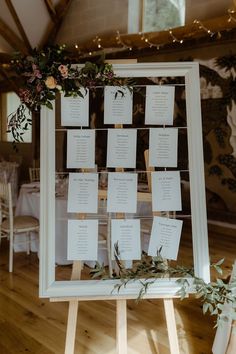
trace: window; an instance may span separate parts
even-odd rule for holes
[[[152,32],[164,30],[167,30],[171,28],[182,26],[185,24],[185,0],[139,0],[139,3],[135,0],[129,0],[128,27],[128,33],[147,32]]]
[[[7,92],[9,93],[5,93],[1,94],[1,110],[2,120],[1,129],[2,141],[12,142],[14,140],[12,134],[7,132],[7,127],[8,117],[11,113],[15,112],[20,104],[20,100],[16,93],[12,92]],[[28,130],[26,130],[23,137],[24,141],[22,142],[27,143],[31,143],[32,141],[32,126],[28,124]],[[30,112],[26,112],[27,118],[31,118],[31,116]]]

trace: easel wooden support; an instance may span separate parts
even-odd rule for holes
[[[127,299],[120,299],[116,301],[116,354],[128,354],[127,327]],[[76,298],[71,299],[69,298],[51,298],[50,301],[56,302],[65,301],[69,301],[69,306],[67,326],[66,337],[65,350],[65,354],[74,354],[74,351],[76,335],[77,318],[78,314],[79,302],[82,299]],[[170,350],[170,354],[180,354],[177,331],[174,308],[173,298],[163,296],[163,297],[157,299],[163,300],[166,320],[167,328]],[[83,301],[90,300],[92,298],[84,298]]]

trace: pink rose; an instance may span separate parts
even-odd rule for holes
[[[32,96],[30,92],[28,89],[20,89],[19,91],[19,95],[21,102],[30,103],[31,103],[32,97]]]
[[[47,88],[51,89],[55,89],[57,84],[57,83],[54,77],[52,76],[48,76],[46,80],[45,79],[45,84]]]
[[[67,66],[63,65],[60,65],[58,68],[58,69],[60,72],[62,77],[67,78],[68,76],[68,70]]]

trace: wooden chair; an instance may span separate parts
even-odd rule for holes
[[[0,183],[0,239],[4,237],[9,238],[9,272],[13,272],[13,249],[14,245],[22,243],[26,244],[27,255],[30,253],[30,232],[39,232],[39,220],[31,216],[23,215],[25,216],[18,216],[14,217],[13,214],[12,196],[10,183],[6,184]],[[22,233],[26,233],[26,239],[23,241],[17,241],[17,236]]]
[[[40,168],[31,168],[33,167],[29,168],[29,174],[30,182],[35,182],[40,181]]]

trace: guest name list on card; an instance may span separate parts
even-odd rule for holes
[[[113,219],[111,225],[111,239],[113,247],[113,253],[112,257],[114,260],[115,245],[118,245],[118,249],[120,254],[120,258],[123,260],[132,260],[141,258],[141,253],[140,230],[140,220],[128,219],[122,220],[124,219]]]
[[[119,212],[132,213],[136,213],[137,207],[137,174],[125,173],[108,173],[108,188],[107,211],[110,212]]]
[[[104,124],[132,124],[132,115],[133,95],[131,91],[126,87],[110,86],[106,86],[104,90]]]
[[[149,166],[160,167],[177,167],[177,158],[178,144],[177,146],[178,138],[178,129],[172,128],[151,128],[149,138]]]
[[[67,207],[68,212],[87,213],[97,213],[98,209],[98,175],[94,173],[70,173],[69,176],[68,200],[68,209]]]
[[[82,129],[80,130],[67,130],[67,168],[95,168],[95,130]]]
[[[164,86],[160,85],[158,86],[154,85],[152,86],[148,85],[146,88],[146,92],[145,115],[145,124],[158,125],[173,125],[174,107],[174,95],[175,91],[174,87],[168,86]]]
[[[81,89],[81,93],[84,97],[65,97],[61,94],[61,125],[64,126],[89,126],[89,91],[84,89]]]
[[[137,134],[137,129],[108,129],[107,156],[107,167],[112,167],[117,168],[115,167],[128,168],[136,168],[136,156]]]
[[[67,256],[68,260],[97,260],[98,244],[98,220],[68,220],[68,243]]]
[[[152,256],[156,256],[158,251],[162,251],[161,252],[162,257],[167,259],[176,260],[177,258],[182,227],[183,222],[181,220],[171,219],[163,217],[154,217],[149,245],[148,254]]]

